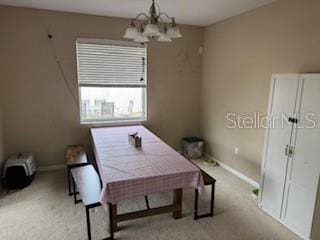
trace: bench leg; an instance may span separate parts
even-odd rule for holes
[[[76,187],[74,179],[72,178],[73,192],[74,200],[74,204],[77,204],[76,189]]]
[[[198,189],[195,189],[195,197],[194,212],[194,220],[197,220],[198,218],[198,196],[199,198],[198,194],[199,196]]]
[[[178,210],[174,211],[173,214],[173,218],[176,219],[180,219],[182,216],[182,193],[183,195],[182,189],[177,189],[175,190],[174,191],[174,206],[175,204],[178,208]]]
[[[87,206],[86,209],[86,218],[87,228],[88,240],[91,240],[91,233],[90,218],[90,210]]]
[[[199,194],[197,188],[195,191],[195,199],[194,220],[197,220],[201,218],[209,217],[213,217],[214,215],[214,207],[215,187],[215,183],[214,183],[210,186],[212,186],[211,193],[210,208],[210,212],[206,214],[198,215],[198,200]]]
[[[148,197],[146,194],[145,197],[146,205],[147,209],[151,209],[150,208]]]
[[[71,189],[71,171],[70,173],[71,169],[68,167],[67,166],[67,171],[68,185],[68,192],[69,196],[72,196]]]
[[[74,180],[72,176],[73,193],[74,200],[74,204],[76,204],[80,202],[82,202],[82,200],[77,200],[77,196],[78,192],[76,190],[76,185]]]
[[[212,184],[211,194],[211,198],[210,211],[210,216],[213,217],[214,215],[214,209],[215,193],[215,183]]]

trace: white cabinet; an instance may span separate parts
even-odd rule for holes
[[[263,210],[281,222],[300,236],[306,239],[310,238],[313,217],[319,180],[320,166],[320,74],[282,74],[272,76],[268,115],[269,127],[266,133],[262,170],[262,176],[261,191],[259,205]]]

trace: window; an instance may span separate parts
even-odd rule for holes
[[[147,62],[146,53],[146,46],[129,42],[92,39],[78,39],[76,44],[77,50],[77,64],[80,105],[80,117],[81,123],[117,122],[126,121],[141,121],[146,120],[146,91],[147,81],[146,66]]]

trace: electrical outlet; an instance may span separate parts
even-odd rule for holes
[[[201,47],[203,46],[199,47],[198,52],[201,56],[203,53],[203,47]]]
[[[240,148],[236,147],[234,149],[234,154],[237,155],[239,154],[239,149]]]

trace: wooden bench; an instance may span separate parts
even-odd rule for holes
[[[201,173],[203,177],[205,186],[211,185],[212,187],[211,192],[210,211],[209,213],[200,215],[198,213],[198,202],[199,194],[197,188],[195,191],[195,207],[194,216],[194,220],[197,220],[201,218],[208,217],[213,217],[214,213],[214,206],[215,188],[215,184],[216,180],[208,174],[205,171],[201,170]]]
[[[68,184],[68,188],[69,196],[72,196],[71,187],[71,176],[70,172],[72,168],[83,166],[91,164],[88,162],[86,153],[84,150],[84,149],[83,145],[70,145],[67,147],[66,154],[66,160],[67,172]]]
[[[86,217],[87,229],[88,239],[91,240],[90,214],[90,209],[97,207],[102,205],[99,201],[101,190],[101,184],[100,179],[98,174],[92,165],[87,165],[83,166],[71,169],[71,173],[73,182],[73,193],[75,205],[80,202],[83,202],[86,212]],[[76,186],[78,190],[82,200],[78,200],[77,197]]]

